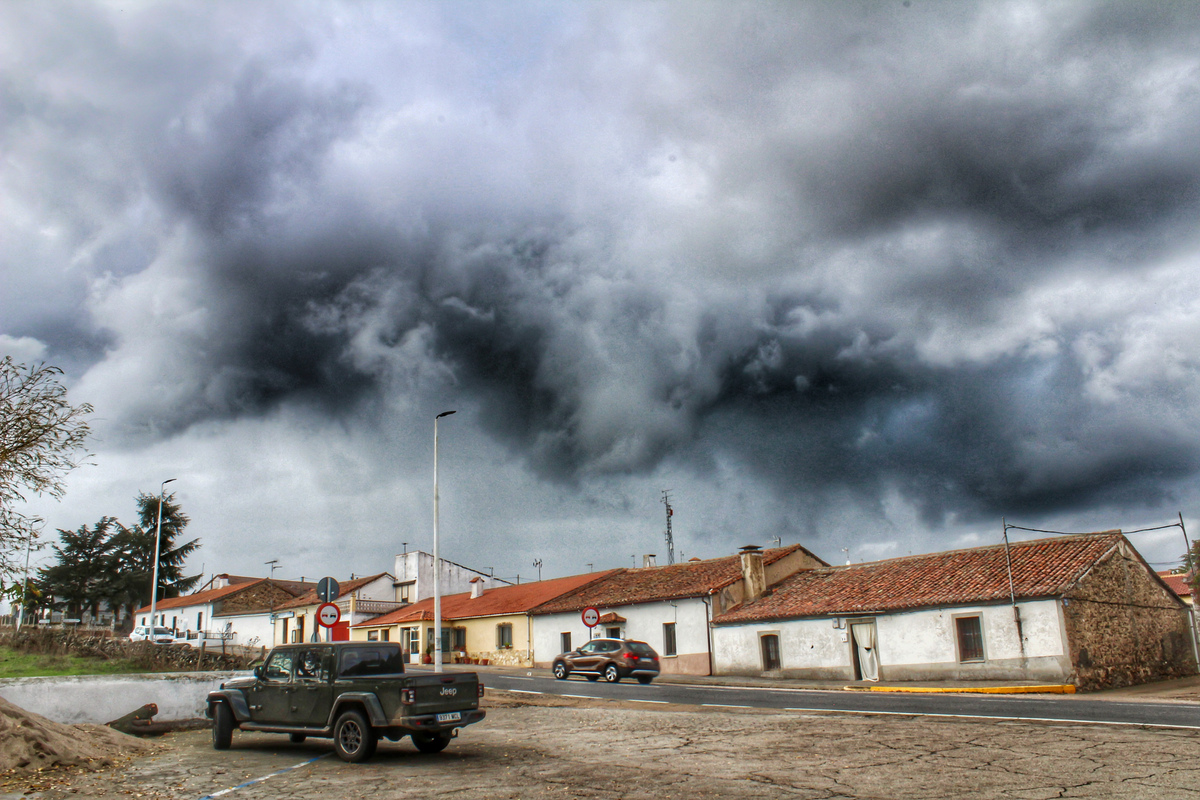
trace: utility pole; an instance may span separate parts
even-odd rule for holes
[[[675,563],[672,527],[673,508],[670,504],[670,499],[669,490],[662,490],[662,502],[664,503],[666,511],[666,529],[665,536],[667,548],[667,562],[670,566]]]

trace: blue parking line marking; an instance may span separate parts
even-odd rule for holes
[[[313,763],[318,760],[329,757],[332,753],[327,753],[302,762],[279,770],[270,774],[250,780],[229,788],[203,796],[197,800],[209,800],[227,795],[238,790],[257,784],[290,771],[304,767]]]

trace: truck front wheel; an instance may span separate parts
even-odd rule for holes
[[[440,752],[446,748],[450,742],[452,738],[450,734],[413,734],[412,739],[414,744],[420,752],[430,754]]]
[[[212,732],[214,750],[227,750],[231,746],[233,727],[233,720],[231,710],[226,702],[216,702],[213,707],[213,723]]]
[[[377,736],[362,713],[356,710],[349,710],[340,715],[334,727],[334,744],[337,755],[346,762],[359,763],[371,757],[375,751],[377,743]]]

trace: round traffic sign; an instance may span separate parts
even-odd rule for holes
[[[590,628],[594,628],[599,622],[599,612],[597,608],[593,607],[586,607],[582,613],[582,620],[585,625]]]
[[[332,627],[340,621],[340,609],[335,603],[325,603],[317,608],[317,619],[320,625],[327,628]]]

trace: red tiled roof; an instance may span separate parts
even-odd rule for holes
[[[599,617],[598,624],[626,623],[627,619],[615,613],[611,612]]]
[[[1178,597],[1189,597],[1193,594],[1189,579],[1189,575],[1172,573],[1169,571],[1157,572],[1157,574]]]
[[[1005,547],[1001,545],[923,555],[859,564],[803,570],[777,584],[769,595],[714,618],[714,623],[724,623],[876,612],[1009,600],[1010,592]],[[1013,591],[1018,599],[1060,596],[1124,540],[1120,532],[1079,535],[1010,543]]]
[[[532,610],[533,615],[579,611],[587,607],[610,608],[626,605],[692,597],[703,597],[734,583],[742,578],[740,556],[736,555],[714,559],[639,569],[622,569],[593,585],[588,585],[543,604]],[[804,548],[799,544],[786,547],[763,550],[764,566]]]
[[[470,592],[444,596],[441,600],[442,620],[462,619],[509,614],[523,614],[538,605],[579,587],[603,579],[614,571],[604,571],[522,584],[492,587],[485,590],[481,596],[473,598]],[[433,598],[426,599],[357,625],[354,627],[374,627],[408,623],[433,619]]]
[[[373,575],[339,583],[339,597],[348,595],[384,576],[390,577],[390,573],[381,573]],[[317,595],[317,590],[315,585],[294,600],[280,605],[280,609],[290,609],[318,605],[321,601]]]

